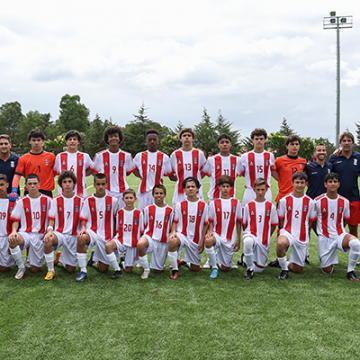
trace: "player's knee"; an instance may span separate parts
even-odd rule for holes
[[[106,243],[105,246],[105,250],[107,254],[111,254],[113,251],[113,241],[110,241]]]
[[[125,272],[129,274],[132,273],[133,267],[125,267]]]
[[[170,242],[168,247],[168,251],[171,252],[175,252],[177,249],[176,243],[172,244],[174,243]]]
[[[221,265],[220,269],[222,270],[220,271],[227,272],[228,272],[230,268],[231,267],[227,267],[223,265]]]
[[[162,272],[162,270],[156,270],[155,268],[154,272],[158,274],[161,274]]]
[[[207,248],[211,248],[213,245],[213,238],[212,236],[205,239],[205,247]]]
[[[0,269],[0,271],[4,273],[9,271],[10,269],[10,267],[5,267],[1,266]]]
[[[253,245],[253,239],[250,237],[245,237],[243,241],[244,245],[244,253],[246,254],[250,254],[252,253]]]
[[[108,272],[109,266],[110,265],[107,265],[101,262],[99,262],[98,267],[98,268],[101,273],[105,273]]]
[[[333,271],[333,267],[332,265],[321,269],[324,274],[331,274]]]
[[[32,268],[31,268],[33,273],[39,273],[41,271],[41,267],[38,267],[32,266]]]
[[[360,241],[356,238],[349,241],[349,247],[353,253],[359,254],[360,256]]]
[[[76,271],[76,267],[70,265],[66,265],[65,267],[67,271],[67,272],[72,273],[74,273]]]

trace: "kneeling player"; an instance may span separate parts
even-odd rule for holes
[[[80,229],[80,213],[83,203],[83,198],[75,194],[74,189],[77,183],[77,179],[75,175],[72,171],[66,170],[61,172],[58,179],[58,184],[62,190],[62,194],[58,195],[52,200],[49,215],[49,223],[47,232],[44,237],[44,243],[45,259],[47,263],[48,272],[44,280],[51,280],[55,277],[54,262],[56,264],[60,261],[65,267],[68,272],[75,272],[77,263],[77,257],[76,253],[77,245],[77,238],[76,236]],[[54,258],[54,252],[62,246],[63,248],[62,252],[58,252],[55,261]],[[61,255],[60,260],[58,255]]]
[[[144,234],[140,239],[137,245],[139,255],[139,259],[144,271],[140,278],[147,279],[150,273],[150,268],[154,269],[156,273],[161,273],[164,267],[165,262],[168,250],[168,237],[172,223],[173,213],[172,208],[163,202],[166,196],[166,189],[164,185],[160,184],[154,186],[152,193],[155,203],[147,206],[144,210],[144,225],[145,229]],[[147,254],[151,254],[152,254],[149,268],[149,264]]]
[[[280,235],[277,240],[277,246],[276,250],[279,264],[282,270],[278,278],[281,280],[287,280],[289,270],[296,273],[301,273],[305,264],[306,250],[309,244],[309,227],[312,221],[316,221],[315,203],[311,198],[304,194],[308,179],[306,173],[298,171],[292,176],[293,192],[287,195],[281,199],[278,213],[281,230]],[[286,253],[290,246],[292,246],[292,250],[289,263],[287,262]]]
[[[15,278],[20,280],[24,275],[25,271],[25,267],[21,252],[25,248],[30,246],[29,255],[29,261],[32,268],[32,272],[36,273],[40,272],[44,258],[44,246],[43,237],[47,227],[48,221],[48,213],[51,200],[48,196],[44,195],[39,192],[40,184],[39,177],[35,174],[30,174],[26,177],[25,184],[29,194],[19,199],[11,215],[11,220],[13,220],[12,231],[8,238],[11,254],[14,258],[19,268]],[[18,230],[20,222],[21,224],[20,229]]]
[[[257,178],[254,182],[254,190],[256,195],[255,199],[247,203],[244,208],[243,219],[243,225],[244,229],[243,236],[245,262],[247,267],[247,271],[245,275],[245,279],[252,279],[255,271],[257,273],[262,273],[267,262],[270,249],[270,244],[271,236],[279,222],[275,206],[270,202],[266,200],[265,195],[267,192],[267,184],[265,179],[261,178]]]
[[[196,177],[188,177],[182,182],[182,187],[188,199],[176,204],[174,219],[171,229],[171,233],[169,239],[169,251],[168,253],[169,261],[172,267],[172,272],[171,279],[177,279],[178,275],[177,248],[185,248],[184,256],[184,260],[192,271],[200,271],[201,258],[201,254],[204,248],[204,241],[208,226],[208,205],[197,197],[201,185]]]
[[[141,211],[134,207],[135,201],[137,200],[135,191],[132,189],[126,189],[123,194],[123,201],[126,205],[117,212],[117,224],[118,234],[116,238],[108,242],[105,246],[108,261],[113,267],[115,271],[111,279],[116,279],[121,277],[122,273],[118,263],[117,263],[114,251],[116,251],[120,254],[125,253],[125,260],[121,262],[121,266],[124,268],[126,273],[131,273],[134,265],[138,262],[137,244],[141,234],[143,233],[143,214]]]
[[[82,281],[86,279],[87,275],[86,261],[87,255],[87,250],[96,245],[95,251],[92,255],[93,259],[90,263],[97,262],[100,272],[108,272],[109,264],[105,251],[105,244],[112,239],[115,234],[115,220],[118,204],[117,199],[110,195],[106,194],[107,178],[105,174],[101,173],[97,173],[94,177],[94,185],[96,192],[86,198],[80,216],[80,220],[81,228],[77,236],[77,257],[80,269],[81,270],[75,281]]]
[[[218,178],[217,184],[220,190],[221,197],[210,204],[209,211],[209,232],[205,237],[205,249],[212,267],[212,272],[209,278],[218,278],[218,270],[217,263],[220,264],[221,271],[228,271],[230,268],[232,263],[233,253],[238,251],[240,247],[241,225],[241,216],[242,210],[240,201],[229,196],[234,184],[233,179],[227,175],[223,175]],[[217,256],[215,253],[215,249],[219,249]],[[237,234],[238,239],[235,243]]]
[[[360,254],[360,241],[354,236],[345,232],[344,226],[350,217],[350,209],[348,200],[338,194],[338,189],[340,185],[340,178],[338,174],[334,173],[330,173],[326,175],[324,180],[327,193],[320,196],[315,199],[317,219],[318,250],[322,271],[327,274],[331,274],[333,270],[333,265],[338,264],[337,250],[347,253],[349,251],[349,257],[347,273],[348,280],[359,281],[354,271],[357,262]]]
[[[5,174],[0,174],[0,268],[1,272],[7,272],[10,270],[10,266],[14,265],[14,261],[13,257],[9,253],[9,247],[8,236],[11,232],[12,222],[10,219],[11,213],[15,206],[15,202],[11,201],[7,198],[7,189],[9,185]]]

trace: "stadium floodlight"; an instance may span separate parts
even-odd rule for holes
[[[330,17],[323,17],[323,29],[337,29],[337,73],[336,78],[337,82],[336,101],[336,136],[335,143],[338,148],[339,144],[340,124],[340,29],[345,28],[352,28],[353,22],[353,16],[336,16],[336,11],[330,12]]]

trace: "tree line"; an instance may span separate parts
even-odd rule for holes
[[[20,155],[29,152],[28,133],[36,127],[40,128],[47,138],[43,148],[47,151],[61,152],[66,144],[64,136],[68,130],[78,130],[82,136],[82,140],[79,150],[86,152],[92,157],[99,151],[107,148],[107,145],[103,142],[102,135],[106,127],[110,125],[116,125],[111,118],[103,120],[97,113],[94,118],[90,120],[90,110],[82,103],[79,95],[72,95],[66,94],[61,99],[59,106],[59,118],[53,122],[50,113],[41,113],[36,110],[23,114],[20,103],[16,101],[3,104],[0,108],[0,134],[7,134],[11,137],[13,145],[12,151]],[[182,146],[177,136],[182,127],[190,125],[178,121],[174,128],[170,128],[150,119],[144,103],[142,103],[137,114],[133,114],[134,119],[121,126],[124,133],[124,143],[120,146],[124,150],[130,152],[134,157],[137,153],[147,149],[145,142],[145,132],[152,127],[158,130],[160,141],[159,150],[170,155],[172,151]],[[196,138],[193,146],[203,150],[206,156],[218,153],[217,137],[223,133],[229,134],[232,138],[231,154],[240,154],[253,149],[253,144],[249,137],[241,138],[240,130],[234,129],[233,123],[225,119],[220,109],[214,122],[212,120],[206,108],[204,108],[200,121],[192,126],[196,133]],[[288,135],[297,134],[285,118],[283,118],[280,128],[277,132],[269,133],[265,148],[273,152],[276,157],[286,154],[285,140]],[[326,138],[301,137],[302,141],[299,156],[311,161],[315,145],[320,142],[326,145],[328,156],[334,151],[335,145]],[[357,142],[360,143],[360,122],[356,122],[356,134]]]

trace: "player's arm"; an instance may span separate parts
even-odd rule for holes
[[[271,170],[271,174],[273,178],[277,181],[279,180],[279,174],[277,170]]]
[[[173,222],[171,226],[171,232],[169,237],[169,241],[173,241],[177,239],[176,231],[177,227],[177,223]]]
[[[43,238],[44,242],[49,242],[54,235],[53,234],[53,230],[55,223],[55,221],[51,219],[49,219],[48,223],[48,227],[46,233],[45,233]]]
[[[276,226],[272,225],[271,227],[271,231],[270,235],[271,237],[274,232],[276,228]]]
[[[17,241],[17,233],[19,226],[19,222],[15,221],[12,224],[12,231],[10,235],[8,236],[8,240],[11,245]]]
[[[86,230],[86,222],[85,220],[81,220],[80,223],[81,228],[80,229],[79,234],[78,232],[77,237],[82,237],[80,236],[88,235],[87,231]]]
[[[284,219],[279,219],[279,228],[282,229],[284,224]]]
[[[210,221],[209,219],[208,232],[205,237],[205,238],[209,238],[209,237],[213,236],[213,231],[214,225],[213,221]]]
[[[169,178],[171,181],[175,181],[175,183],[178,179],[176,174],[173,174],[169,176]]]
[[[237,240],[234,246],[234,252],[235,252],[239,251],[240,247],[241,239],[241,221],[237,221],[236,226],[237,236]]]
[[[87,169],[86,170],[86,171],[85,175],[88,176],[96,174],[89,168]]]
[[[18,189],[21,177],[21,175],[17,173],[16,172],[13,178],[12,186],[12,190],[8,197],[10,201],[17,201],[15,200],[19,197],[18,193]]]
[[[139,170],[137,168],[133,173],[135,176],[141,179],[142,179],[142,175],[141,177]]]
[[[203,252],[204,248],[205,237],[209,226],[208,224],[205,224],[202,232],[202,239],[199,245],[198,249],[198,253],[201,254]]]

